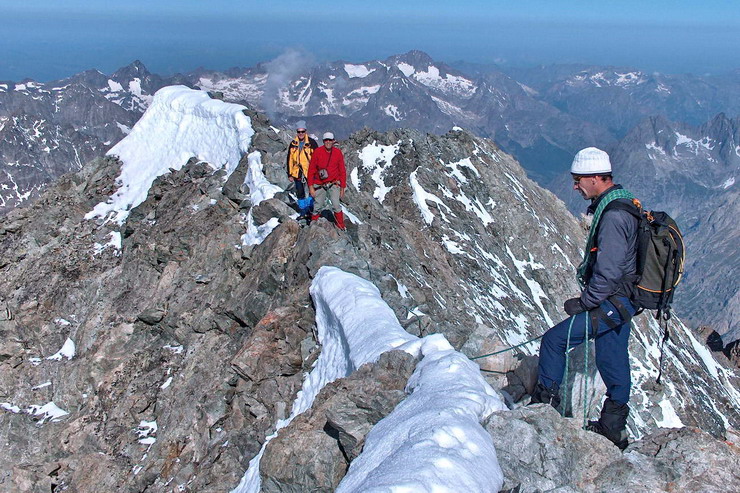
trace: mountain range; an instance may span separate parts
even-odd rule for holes
[[[302,118],[316,135],[331,129],[341,139],[366,126],[382,131],[403,127],[439,134],[458,127],[492,139],[521,162],[529,175],[552,190],[576,213],[583,207],[570,191],[566,171],[573,154],[582,147],[595,145],[612,153],[617,177],[638,194],[647,206],[669,211],[686,230],[690,262],[685,282],[678,296],[680,313],[695,325],[712,324],[722,333],[735,333],[739,301],[737,276],[725,277],[726,264],[737,265],[731,234],[711,238],[702,231],[718,229],[712,221],[732,217],[740,152],[736,131],[740,109],[740,76],[735,72],[721,77],[651,74],[625,68],[582,66],[557,66],[521,69],[438,63],[419,50],[365,63],[336,62],[316,64],[297,52],[251,68],[236,68],[221,72],[203,69],[166,78],[149,73],[139,61],[108,75],[90,70],[67,79],[44,84],[30,81],[0,83],[0,207],[4,212],[38,193],[50,180],[100,154],[126,135],[145,109],[158,88],[177,83],[223,94],[226,99],[269,112],[275,125],[287,128]],[[650,130],[655,124],[668,127],[660,136]],[[655,177],[644,172],[648,169],[661,170]]]

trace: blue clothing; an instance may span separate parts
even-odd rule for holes
[[[305,199],[307,196],[306,190],[306,186],[303,180],[299,179],[295,179],[294,181],[295,185],[296,195],[299,200],[301,199]]]
[[[302,216],[307,216],[311,214],[313,210],[314,199],[306,193],[306,185],[301,179],[296,179],[295,184],[297,199],[297,203],[299,210],[299,214]]]
[[[623,321],[618,310],[608,299],[600,305],[605,314],[620,325],[613,329],[608,326],[605,320],[599,318],[595,338],[596,365],[607,389],[607,396],[617,403],[624,404],[628,403],[631,384],[628,345],[631,326],[629,320]],[[568,338],[568,332],[571,319],[573,319],[570,338],[570,347],[574,347],[584,342],[587,328],[591,333],[588,338],[594,339],[592,323],[593,318],[589,312],[582,312],[566,319],[548,330],[541,341],[539,361],[539,380],[547,389],[558,389],[562,382],[565,368],[565,354]],[[617,297],[631,316],[637,310],[626,297]]]

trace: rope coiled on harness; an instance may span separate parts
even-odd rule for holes
[[[590,333],[589,328],[590,317],[586,316],[585,333],[585,340],[586,348],[585,346],[584,381],[582,398],[583,408],[583,428],[586,428],[588,420],[588,411],[589,407],[588,402],[588,393],[589,371],[590,338],[589,337]]]

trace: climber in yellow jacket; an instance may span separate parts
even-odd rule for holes
[[[318,146],[316,141],[307,134],[305,121],[302,120],[296,123],[296,136],[290,143],[286,159],[286,166],[289,177],[295,185],[298,206],[301,219],[308,220],[311,214],[312,199],[307,192],[306,185],[306,178],[308,174],[309,165],[313,152]]]

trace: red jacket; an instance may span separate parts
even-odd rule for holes
[[[309,186],[320,185],[333,182],[339,182],[341,188],[346,188],[346,171],[344,157],[342,151],[335,146],[330,151],[324,146],[319,146],[313,153],[309,166],[309,170],[307,180]],[[328,177],[323,180],[319,178],[319,169],[326,169],[328,173]]]

